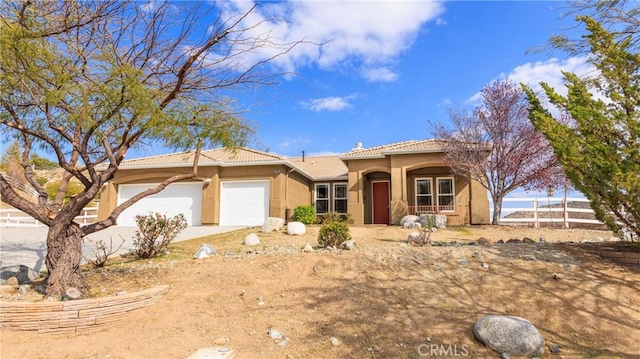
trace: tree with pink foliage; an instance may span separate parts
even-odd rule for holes
[[[543,135],[534,128],[528,118],[528,103],[521,88],[508,80],[499,80],[482,89],[480,93],[482,103],[471,112],[456,109],[449,112],[452,127],[446,127],[441,124],[432,124],[434,136],[444,142],[445,150],[444,159],[455,174],[469,177],[481,183],[490,193],[493,203],[492,224],[499,224],[504,196],[519,188],[530,190],[539,190],[557,186],[565,183],[563,171],[555,157],[552,149]]]

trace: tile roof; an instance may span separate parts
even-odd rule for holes
[[[221,166],[234,166],[270,164],[284,164],[296,169],[302,174],[313,180],[347,179],[348,175],[348,169],[343,160],[363,158],[380,158],[390,154],[407,153],[436,152],[442,151],[442,141],[433,140],[413,140],[394,143],[376,147],[355,149],[341,155],[309,156],[303,161],[301,157],[287,157],[247,148],[238,148],[234,151],[226,148],[220,148],[202,151],[199,161],[200,166],[214,165]],[[121,169],[168,167],[185,167],[192,166],[194,151],[183,152],[125,160],[120,165]]]
[[[300,157],[293,158],[289,158],[289,161],[298,169],[308,174],[315,179],[319,180],[320,179],[346,179],[348,176],[348,169],[344,162],[337,156],[316,156],[306,157],[304,161]]]
[[[217,163],[221,162],[224,163],[243,163],[248,162],[252,163],[259,162],[280,162],[286,159],[285,157],[265,152],[247,148],[238,148],[234,151],[224,148],[220,148],[218,149],[203,151],[201,161],[205,157]]]
[[[224,148],[202,151],[199,161],[200,166],[212,165],[227,166],[235,166],[263,164],[284,164],[297,169],[304,175],[313,179],[327,179],[346,178],[348,171],[343,161],[337,156],[328,156],[306,157],[304,162],[301,158],[289,158],[282,156],[247,148],[238,148],[234,151]],[[132,159],[123,161],[120,166],[121,169],[134,168],[177,167],[187,167],[192,165],[194,151],[169,154]]]
[[[238,148],[234,151],[224,148],[217,148],[219,149],[207,150],[202,151],[199,161],[199,165],[236,165],[254,163],[282,162],[286,159],[280,156],[256,150],[244,148]],[[191,166],[192,164],[195,151],[189,151],[170,154],[146,157],[122,161],[119,167],[123,169],[128,168],[153,167],[161,166],[159,167]]]
[[[341,159],[351,159],[363,157],[383,157],[388,154],[404,153],[439,152],[443,150],[443,145],[442,141],[431,139],[426,140],[412,140],[400,142],[369,148],[357,148],[340,156]]]

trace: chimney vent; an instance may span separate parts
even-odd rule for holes
[[[358,150],[363,149],[363,147],[362,142],[358,142],[357,141],[356,146],[353,150]]]
[[[302,162],[306,161],[305,160],[305,152],[303,149],[302,154]]]

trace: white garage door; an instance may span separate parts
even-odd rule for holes
[[[182,213],[190,226],[201,224],[202,183],[175,183],[168,186],[160,192],[142,199],[121,213],[117,221],[118,225],[127,226],[136,226],[135,221],[135,216],[139,214],[160,213],[172,217]],[[120,185],[118,190],[119,194],[118,204],[149,188],[157,186],[157,184],[138,184],[134,185]]]
[[[221,184],[220,226],[253,226],[262,225],[269,214],[269,181],[223,181]]]

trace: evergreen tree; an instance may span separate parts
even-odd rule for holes
[[[599,22],[587,16],[578,16],[577,20],[584,23],[588,32],[585,36],[590,46],[590,61],[599,71],[594,77],[581,78],[571,73],[564,73],[568,93],[563,97],[547,84],[541,83],[549,103],[562,113],[569,115],[572,121],[568,123],[560,120],[561,116],[555,116],[529,87],[523,86],[530,103],[529,117],[535,127],[545,135],[551,144],[568,177],[576,188],[589,198],[597,218],[603,221],[618,234],[623,229],[640,237],[640,55],[630,50],[632,36],[621,39],[603,28]]]
[[[13,141],[6,149],[2,156],[0,160],[0,171],[11,177],[12,179],[21,183],[25,183],[24,176],[24,171],[21,166],[22,149],[18,141]]]

